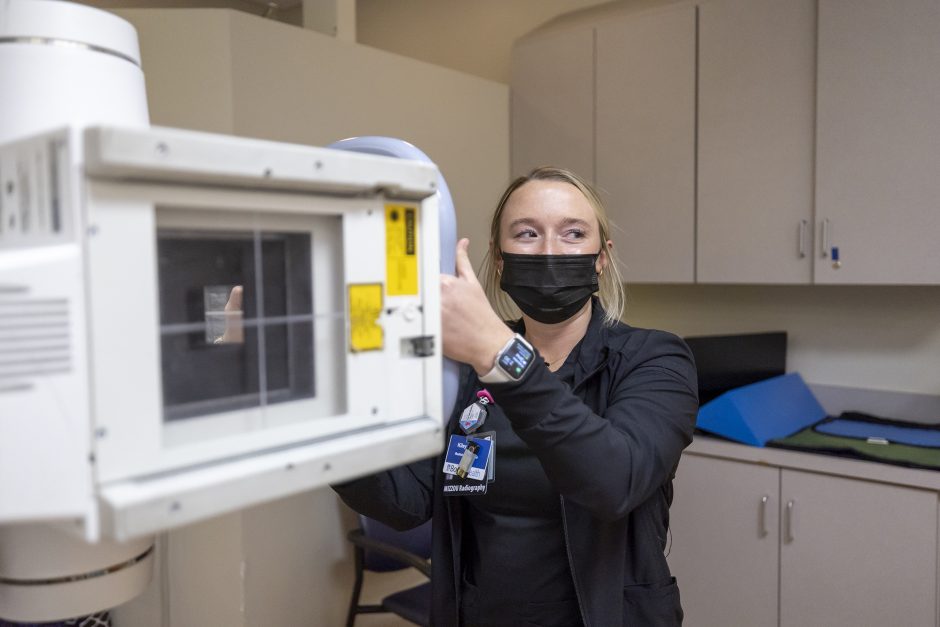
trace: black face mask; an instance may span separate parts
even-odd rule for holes
[[[503,252],[502,256],[503,266],[500,285],[524,313],[536,321],[548,324],[561,322],[571,317],[581,309],[594,292],[598,291],[598,277],[595,266],[599,254],[547,255],[523,254],[512,254]]]

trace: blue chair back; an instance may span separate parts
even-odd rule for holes
[[[431,552],[431,520],[415,528],[405,531],[398,531],[377,521],[360,514],[359,518],[360,526],[365,536],[395,546],[425,559],[429,559]],[[364,566],[367,570],[378,572],[385,572],[403,569],[409,566],[399,561],[375,551],[365,549]]]

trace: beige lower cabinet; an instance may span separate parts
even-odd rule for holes
[[[691,627],[711,626],[720,627],[740,626],[759,627],[777,626],[778,618],[779,525],[778,520],[780,471],[775,468],[686,454],[681,460],[674,483],[674,499],[670,514],[671,545],[668,557],[669,564],[678,581],[686,626]]]
[[[779,625],[783,627],[904,625],[911,626],[937,626],[938,506],[935,491],[686,453],[677,469],[674,503],[671,512],[671,546],[668,560],[680,587],[687,627]]]

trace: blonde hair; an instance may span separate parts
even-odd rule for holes
[[[501,290],[498,269],[498,263],[502,252],[499,247],[501,218],[509,198],[515,191],[530,181],[555,181],[569,184],[577,188],[592,206],[599,226],[601,245],[606,253],[608,262],[599,278],[598,298],[605,311],[604,324],[611,326],[620,320],[625,310],[625,292],[616,252],[606,245],[612,229],[606,210],[598,195],[588,183],[571,171],[556,167],[544,166],[535,169],[528,174],[513,180],[504,192],[497,205],[492,218],[490,232],[490,245],[481,265],[479,274],[486,293],[497,313],[505,319],[519,318],[519,312],[507,293]]]

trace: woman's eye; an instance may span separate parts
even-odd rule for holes
[[[570,239],[580,239],[586,236],[583,231],[577,229],[573,229],[566,232],[565,236]]]
[[[537,236],[536,232],[531,229],[525,229],[520,231],[515,234],[514,238],[518,239],[533,238]]]

